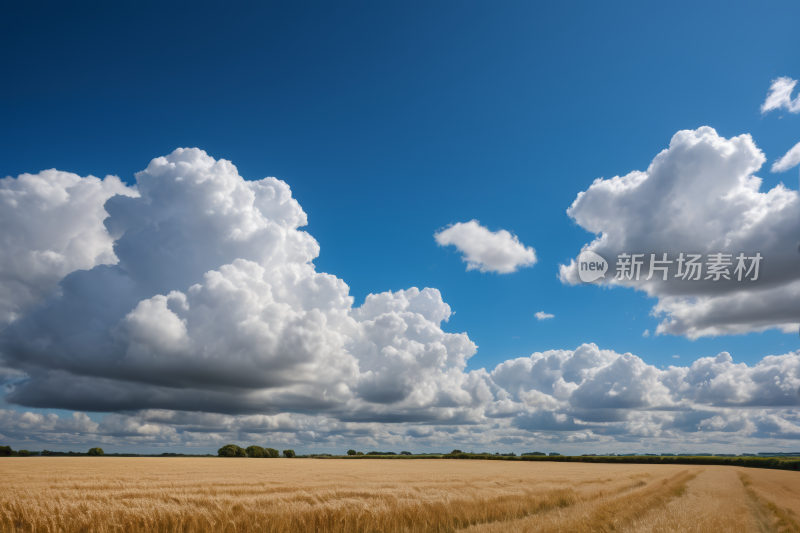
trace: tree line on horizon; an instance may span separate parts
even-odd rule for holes
[[[365,453],[351,449],[347,451],[347,456],[364,455],[398,455],[397,453],[393,452],[383,452],[373,451]],[[400,451],[399,455],[413,455],[411,452],[405,451]]]
[[[281,454],[277,449],[271,448],[266,448],[256,445],[252,445],[246,448],[246,449],[234,444],[228,444],[218,450],[218,457],[240,457],[263,458],[278,458]],[[291,449],[282,450],[284,458],[292,458],[296,457],[295,451]]]
[[[22,449],[15,452],[10,446],[0,446],[0,456],[18,456],[23,457],[39,455],[43,456],[58,455],[83,455],[81,452],[76,453],[71,451],[69,452],[55,452],[46,450],[46,449],[40,452],[26,450]],[[103,449],[98,447],[88,449],[85,455],[93,456],[100,456],[105,455]]]
[[[703,457],[714,458],[795,458],[800,457],[800,452],[768,452],[732,454],[692,453],[679,453],[643,454],[631,453],[583,454],[579,456],[565,456],[556,452],[545,453],[536,451],[522,453],[520,459],[536,459],[568,457],[579,457],[600,459],[604,457],[616,459],[628,458],[632,459],[679,458],[699,458]],[[350,449],[345,454],[350,457],[364,456],[381,457],[408,457],[477,458],[518,458],[515,453],[464,452],[458,448],[450,452],[434,453],[414,453],[407,451],[396,452],[371,451],[366,453]],[[228,444],[218,450],[217,457],[279,458],[282,454],[276,449],[254,445],[243,448],[234,444]],[[37,451],[20,450],[15,451],[9,446],[0,445],[0,457],[59,456],[108,456],[101,447],[90,448],[87,452]],[[112,453],[111,456],[128,457],[214,457],[210,454],[197,455],[165,452],[160,454],[145,455],[129,453]],[[319,453],[299,456],[311,458],[332,458],[345,456],[328,453]],[[293,449],[283,450],[282,456],[286,458],[298,457]]]

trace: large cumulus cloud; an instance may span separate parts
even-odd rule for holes
[[[726,140],[710,127],[676,132],[667,149],[658,154],[645,172],[636,171],[609,179],[598,179],[585,191],[581,192],[567,212],[576,223],[598,237],[583,248],[598,253],[612,264],[603,284],[635,288],[658,298],[653,314],[664,317],[656,332],[693,338],[778,329],[788,332],[798,331],[800,312],[800,198],[797,191],[779,185],[765,193],[760,190],[761,179],[755,175],[767,159],[748,134]],[[618,254],[644,253],[641,280],[615,280],[614,275]],[[691,281],[677,277],[679,253],[701,255],[704,264],[701,280]],[[730,254],[729,279],[707,280],[709,254]],[[747,257],[762,256],[758,279],[744,278],[739,282],[735,272],[741,252]],[[660,261],[665,253],[672,262],[666,282],[660,271],[648,281],[651,253]],[[563,283],[580,284],[575,260],[560,267],[560,277]]]
[[[52,444],[100,442],[116,445],[160,445],[213,446],[230,440],[326,448],[346,446],[416,448],[453,443],[475,448],[613,445],[620,442],[661,444],[702,443],[725,436],[726,442],[747,443],[765,437],[790,442],[799,435],[797,415],[800,357],[793,353],[766,358],[754,367],[738,364],[726,353],[698,360],[690,367],[655,368],[633,354],[620,354],[589,344],[570,350],[549,351],[502,363],[493,370],[465,370],[477,348],[467,335],[442,330],[452,311],[435,288],[371,294],[356,308],[345,281],[316,270],[312,262],[320,250],[315,240],[300,228],[308,221],[287,184],[274,178],[246,182],[231,163],[191,148],[156,159],[137,176],[136,190],[116,183],[118,195],[106,198],[95,215],[75,224],[99,233],[98,242],[114,243],[101,258],[74,267],[0,333],[1,377],[7,384],[6,401],[23,406],[77,410],[71,418],[0,409],[0,433],[6,440]],[[95,423],[83,411],[111,412]],[[39,223],[56,225],[44,212]],[[45,182],[60,175],[43,173]]]
[[[462,403],[470,393],[463,388],[466,361],[477,349],[466,335],[444,333],[439,325],[451,312],[436,289],[402,291],[370,296],[361,308],[353,308],[347,285],[336,277],[316,271],[311,261],[319,254],[319,246],[309,234],[298,229],[308,221],[287,184],[274,178],[246,182],[228,160],[217,161],[197,149],[179,150],[156,160],[136,176],[139,197],[115,196],[105,203],[107,236],[117,236],[112,250],[119,262],[73,272],[62,279],[60,293],[0,333],[0,350],[7,366],[23,372],[29,377],[15,385],[7,400],[25,405],[87,410],[179,409],[231,413],[271,413],[318,410],[341,412],[364,418],[383,415],[387,403],[406,416],[430,417],[434,414],[410,414]]]

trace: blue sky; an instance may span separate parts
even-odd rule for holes
[[[797,56],[800,7],[794,2],[551,3],[505,2],[300,3],[248,4],[56,4],[5,6],[0,36],[4,83],[0,87],[0,174],[12,177],[54,168],[84,176],[116,175],[129,185],[150,160],[181,147],[198,147],[214,158],[230,160],[248,181],[273,176],[286,182],[308,217],[307,230],[321,246],[313,265],[347,283],[358,307],[369,293],[436,287],[455,313],[441,328],[448,333],[466,333],[479,348],[466,369],[491,369],[504,361],[552,349],[572,350],[587,342],[621,354],[629,351],[653,366],[685,365],[727,350],[735,362],[753,365],[766,356],[786,354],[800,348],[797,332],[771,331],[693,339],[675,335],[641,336],[646,328],[653,334],[661,319],[648,315],[658,299],[627,289],[567,285],[558,279],[558,267],[572,259],[595,237],[569,218],[565,210],[596,180],[644,170],[677,132],[711,125],[723,139],[749,133],[768,161],[757,173],[764,193],[781,182],[797,191],[797,170],[772,175],[767,168],[800,140],[800,116],[781,111],[762,115],[759,109],[775,77],[800,78]],[[432,235],[449,225],[475,219],[492,231],[506,229],[537,251],[537,265],[504,275],[467,270],[456,248],[438,246]],[[550,320],[536,321],[538,310],[556,315]],[[9,403],[5,407],[22,412],[30,409]]]

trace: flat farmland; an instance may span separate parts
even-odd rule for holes
[[[42,457],[0,459],[0,530],[4,532],[374,532],[561,532],[606,531],[654,532],[671,531],[800,531],[800,473],[724,466],[610,464],[443,460],[317,460],[313,459]]]

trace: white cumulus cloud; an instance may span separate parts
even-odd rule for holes
[[[434,237],[440,246],[454,245],[463,255],[463,260],[468,263],[467,270],[477,269],[483,272],[493,272],[503,274],[515,272],[518,268],[532,266],[537,262],[535,251],[532,247],[526,247],[519,241],[518,237],[505,230],[500,230],[492,232],[475,220],[464,223],[457,223],[436,233]]]
[[[760,191],[761,179],[755,175],[766,159],[748,134],[726,140],[709,127],[675,133],[667,149],[658,154],[647,169],[608,179],[598,179],[585,191],[581,192],[566,213],[581,226],[596,235],[595,240],[583,246],[607,259],[614,270],[619,254],[643,254],[640,280],[614,279],[615,270],[600,283],[641,290],[658,299],[652,314],[664,318],[655,331],[694,338],[777,329],[794,334],[800,325],[800,258],[798,251],[800,229],[800,199],[798,192],[779,185],[766,192]],[[677,276],[680,253],[701,255],[702,279],[689,281]],[[707,279],[709,254],[730,254],[729,280]],[[757,281],[745,277],[739,282],[735,273],[738,256],[755,257],[757,252],[762,258]],[[662,260],[664,252],[672,262],[666,282],[660,270],[648,281],[651,259]],[[579,284],[576,262],[560,266],[560,278],[564,283]]]
[[[541,311],[534,313],[535,318],[540,321],[552,318],[554,318],[555,315]]]
[[[324,410],[363,420],[390,416],[428,418],[467,416],[451,410],[454,405],[471,405],[475,386],[462,371],[477,348],[465,334],[444,333],[439,325],[452,313],[436,288],[370,295],[362,306],[355,309],[346,283],[334,276],[316,271],[311,261],[320,253],[316,240],[298,228],[306,224],[306,217],[287,184],[274,178],[246,182],[228,160],[217,161],[198,149],[181,149],[155,160],[136,177],[139,196],[114,196],[105,203],[107,239],[114,234],[114,263],[71,272],[60,281],[61,295],[16,321],[0,334],[1,365],[29,377],[7,394],[8,401],[34,406],[89,410],[169,409],[190,410],[201,404],[205,410],[226,413],[277,413],[287,410]],[[75,221],[91,228],[94,221]]]

